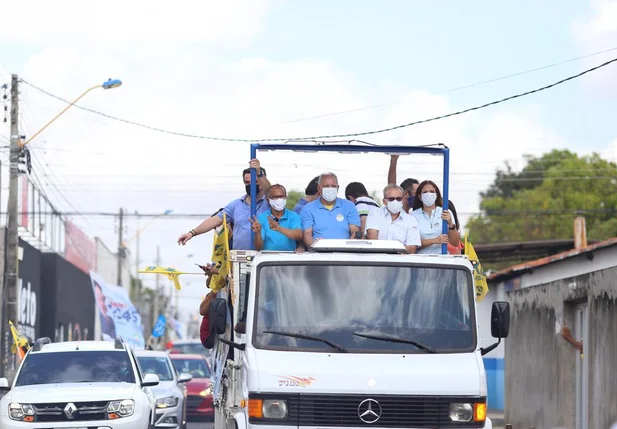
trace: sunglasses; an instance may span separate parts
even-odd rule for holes
[[[401,201],[404,199],[401,197],[389,197],[384,199],[388,200],[387,201],[391,202],[395,201],[395,200],[400,202]]]

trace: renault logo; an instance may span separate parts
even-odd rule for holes
[[[64,412],[67,418],[71,420],[74,419],[75,415],[75,413],[77,410],[76,406],[72,403],[68,403],[64,409]]]
[[[358,415],[361,420],[366,423],[371,424],[377,422],[381,416],[382,412],[382,408],[380,404],[376,400],[372,399],[366,399],[359,404],[358,409]]]

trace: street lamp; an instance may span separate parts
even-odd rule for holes
[[[116,88],[122,85],[122,81],[117,79],[111,80],[113,79],[109,79],[108,81],[102,84],[103,89],[111,89]]]
[[[113,80],[111,79],[101,84],[92,87],[88,89],[53,118],[44,126],[24,143],[20,143],[21,149],[36,137],[70,108],[74,105],[87,94],[91,91],[95,89],[102,88],[106,90],[116,88],[122,85],[122,81],[117,79]]]
[[[19,130],[19,76],[12,73],[11,82],[10,166],[9,189],[7,213],[6,252],[5,274],[4,281],[0,289],[0,293],[6,306],[4,313],[0,308],[0,328],[2,336],[7,332],[9,320],[17,323],[20,304],[19,306],[18,281],[18,249],[19,245],[18,222],[18,189],[19,167],[19,156],[24,147],[64,113],[88,93],[96,88],[112,89],[121,85],[121,80],[110,80],[88,89],[74,101],[67,106],[29,139],[22,143]],[[12,359],[4,359],[3,365],[5,377],[12,379],[15,374]]]

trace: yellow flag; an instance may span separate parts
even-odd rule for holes
[[[487,280],[475,250],[472,245],[468,240],[467,233],[465,235],[465,254],[470,261],[473,267],[473,273],[476,292],[476,301],[480,302],[489,291]]]
[[[166,268],[158,266],[149,266],[144,270],[138,272],[141,273],[145,273],[158,274],[165,275],[168,279],[172,280],[174,285],[177,290],[181,290],[181,286],[179,282],[179,276],[183,274],[193,274],[191,273],[187,273],[181,272],[173,268]]]
[[[212,261],[214,265],[218,270],[218,274],[212,275],[210,281],[210,289],[216,293],[226,286],[226,278],[230,275],[231,269],[229,242],[229,237],[227,227],[226,214],[223,212],[223,225],[215,231],[215,236],[213,242],[213,246]]]
[[[25,356],[25,352],[22,347],[26,347],[29,351],[30,346],[26,338],[21,335],[17,330],[11,321],[9,321],[9,325],[13,340],[14,343],[11,348],[12,353],[17,353],[20,363]]]

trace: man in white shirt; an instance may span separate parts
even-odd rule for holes
[[[419,227],[417,220],[412,216],[403,211],[403,198],[404,192],[402,188],[395,184],[390,184],[384,188],[383,207],[370,213],[367,218],[366,225],[368,239],[379,239],[396,240],[405,245],[409,253],[415,253],[417,248],[421,245],[421,241]]]

